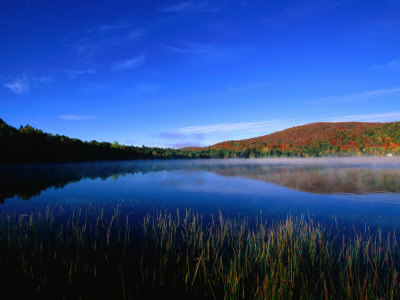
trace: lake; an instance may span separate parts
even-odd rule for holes
[[[393,228],[400,226],[400,160],[394,157],[388,158],[363,158],[290,159],[252,159],[148,161],[117,161],[53,164],[18,165],[0,167],[0,212],[17,211],[27,212],[54,204],[79,205],[90,202],[108,204],[119,202],[135,204],[135,215],[140,216],[155,208],[159,210],[182,210],[189,209],[206,215],[222,213],[227,216],[245,216],[251,218],[258,216],[271,219],[284,219],[287,215],[311,217],[320,222],[338,220],[345,223]]]

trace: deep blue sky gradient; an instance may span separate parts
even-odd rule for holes
[[[125,144],[177,147],[188,145],[207,145],[223,140],[244,138],[262,135],[296,125],[319,121],[400,121],[400,0],[363,1],[340,0],[276,1],[246,1],[242,0],[196,1],[37,1],[1,0],[0,8],[0,117],[13,126],[30,124],[47,132],[58,133],[87,140],[115,141]]]

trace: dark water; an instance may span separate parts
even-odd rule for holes
[[[259,160],[201,160],[102,162],[8,166],[0,167],[0,213],[15,210],[27,210],[54,204],[72,205],[82,205],[89,202],[112,204],[117,202],[134,203],[138,214],[142,214],[151,209],[182,210],[189,209],[203,213],[224,214],[230,216],[245,216],[252,217],[262,215],[267,218],[278,219],[285,218],[288,214],[296,216],[305,215],[321,221],[336,219],[346,222],[391,228],[400,226],[400,160],[396,158],[340,158],[334,159],[281,159]]]

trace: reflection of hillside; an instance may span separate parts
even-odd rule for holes
[[[111,177],[115,180],[120,176],[131,174],[177,170],[198,171],[206,171],[227,176],[249,178],[277,184],[301,191],[323,194],[328,193],[353,193],[358,194],[376,192],[383,192],[400,193],[400,169],[381,169],[365,168],[346,166],[335,167],[320,165],[285,165],[226,164],[209,161],[173,161],[169,162],[161,161],[137,162],[106,162],[28,165],[4,166],[0,167],[0,204],[7,198],[16,197],[27,200],[49,188],[61,188],[69,183],[76,182],[86,178],[94,179],[99,178],[105,179]]]
[[[243,167],[224,168],[215,168],[209,171],[219,174],[227,176],[250,178],[280,185],[300,191],[322,194],[331,193],[350,193],[359,194],[377,192],[381,192],[400,193],[400,170],[386,169],[352,168],[339,168],[318,166],[263,166]]]
[[[154,166],[150,164],[142,166],[128,163],[112,162],[104,162],[100,163],[81,163],[59,164],[23,165],[0,167],[0,203],[3,203],[6,198],[16,197],[27,200],[34,196],[40,195],[41,192],[52,187],[56,188],[61,188],[69,183],[78,182],[86,178],[94,179],[99,178],[105,179],[113,175],[114,179],[128,174],[143,173],[167,170],[166,165],[160,165]]]

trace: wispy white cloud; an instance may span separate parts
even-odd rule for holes
[[[393,60],[386,64],[382,65],[377,65],[373,66],[373,69],[380,70],[387,70],[396,71],[400,71],[400,60]]]
[[[338,117],[327,119],[328,122],[352,122],[356,121],[361,122],[385,122],[396,121],[400,121],[400,111],[396,112],[392,112],[380,113],[370,114],[350,115]]]
[[[112,31],[117,31],[125,29],[131,28],[132,24],[131,23],[128,19],[119,19],[111,22],[106,23],[96,26],[86,29],[87,34],[88,33],[105,34],[106,34]]]
[[[162,132],[157,136],[167,141],[166,145],[173,148],[177,149],[185,147],[198,147],[205,146],[201,144],[201,141],[203,141],[207,138],[204,134],[200,133],[184,133],[177,131],[174,131],[170,132]]]
[[[282,120],[275,120],[255,122],[231,123],[227,123],[208,125],[183,127],[178,129],[177,132],[185,134],[205,134],[221,132],[247,131],[256,132],[269,132],[284,129],[291,126],[298,125],[298,120],[290,119],[286,119]]]
[[[221,8],[214,4],[207,1],[183,1],[185,2],[181,2],[161,7],[160,8],[159,10],[163,12],[178,14],[187,14],[204,13],[217,12],[221,10]]]
[[[400,95],[400,87],[395,87],[397,88],[383,89],[368,91],[346,95],[340,96],[325,97],[316,99],[307,100],[307,102],[311,104],[332,103],[343,103],[350,102],[367,100],[380,97],[389,96],[396,96]]]
[[[129,40],[126,35],[111,35],[99,36],[94,35],[92,36],[85,36],[75,41],[70,44],[71,50],[71,54],[84,58],[87,60],[91,59],[100,53],[113,49],[123,47],[128,45]]]
[[[164,48],[178,55],[180,55],[189,61],[193,63],[208,61],[212,61],[224,59],[232,59],[240,55],[244,55],[248,49],[244,48],[223,47],[218,45],[201,43],[183,43],[182,46],[173,46],[163,45]]]
[[[137,68],[144,64],[146,57],[144,54],[141,54],[141,55],[134,57],[130,59],[118,62],[113,65],[111,69],[113,71],[121,71],[128,70],[132,69]]]
[[[89,115],[72,114],[68,115],[61,115],[58,117],[64,120],[75,121],[88,120],[95,119],[99,118],[99,116]]]
[[[3,86],[7,88],[11,91],[16,94],[21,95],[29,93],[32,88],[40,88],[48,85],[55,81],[54,77],[50,76],[33,76],[28,73],[24,73],[24,74],[9,78],[4,81]]]
[[[163,132],[158,136],[163,139],[169,141],[168,145],[176,148],[180,148],[188,146],[202,146],[211,145],[221,141],[241,139],[260,136],[300,125],[317,122],[387,122],[400,121],[400,111],[395,112],[389,112],[369,114],[359,114],[319,119],[288,119],[274,120],[255,122],[227,123],[208,125],[183,127],[171,132]]]
[[[30,85],[29,81],[25,78],[24,77],[20,77],[9,81],[7,81],[2,85],[7,88],[14,93],[19,95],[28,93],[30,89]]]
[[[121,48],[129,46],[132,42],[137,41],[149,33],[154,25],[146,27],[145,29],[138,27],[130,19],[121,19],[111,22],[88,28],[87,28],[77,35],[68,37],[68,43],[72,54],[88,59],[94,57],[100,53],[115,48]]]
[[[189,141],[186,142],[183,142],[171,144],[169,147],[176,149],[179,149],[189,147],[201,147],[205,146],[200,143],[193,142]]]
[[[54,82],[55,80],[56,79],[52,76],[44,76],[40,77],[30,77],[31,83],[34,87],[41,87],[49,84]]]
[[[281,119],[283,120],[275,120],[255,122],[231,123],[226,123],[210,125],[196,126],[191,126],[180,128],[173,134],[169,134],[171,138],[176,138],[181,136],[183,138],[190,134],[192,135],[196,134],[203,135],[212,133],[229,132],[262,132],[265,134],[285,129],[291,127],[316,122],[322,121],[320,120]],[[326,122],[352,122],[356,121],[361,122],[383,122],[396,121],[400,120],[400,111],[398,112],[392,112],[369,114],[349,115],[329,118],[324,120]]]
[[[140,39],[146,35],[147,33],[148,32],[142,29],[135,29],[137,30],[133,30],[128,33],[127,38],[129,40],[136,40]]]
[[[286,6],[286,8],[280,12],[277,12],[269,16],[265,17],[262,23],[268,26],[278,26],[285,25],[292,22],[296,21],[298,19],[306,17],[312,15],[319,14],[322,12],[332,9],[337,6],[346,2],[346,0],[324,0],[318,1],[308,0],[306,1],[300,1],[295,4],[290,6]]]
[[[63,71],[67,74],[70,79],[73,79],[77,77],[88,75],[92,75],[98,73],[95,70],[91,69],[85,69],[81,70],[65,70]]]

